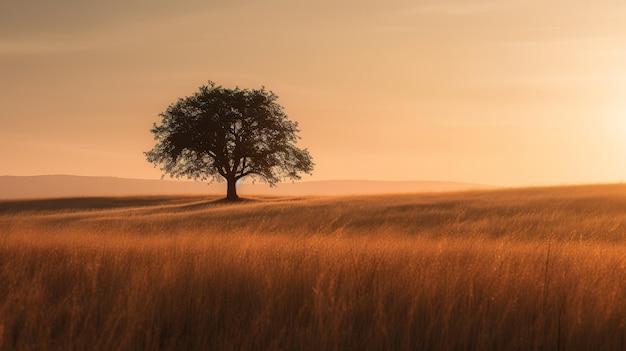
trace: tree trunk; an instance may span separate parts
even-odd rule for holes
[[[234,178],[228,178],[227,181],[227,194],[226,199],[229,200],[238,200],[239,198],[236,191],[236,179]]]

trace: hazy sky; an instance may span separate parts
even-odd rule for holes
[[[143,153],[155,144],[149,129],[171,102],[191,94],[210,79],[225,87],[268,88],[276,93],[290,118],[300,123],[302,139],[298,145],[309,149],[316,164],[314,175],[303,179],[439,180],[471,182],[504,186],[626,181],[626,5],[623,1],[539,0],[474,1],[470,0],[290,1],[115,0],[109,1],[58,0],[4,0],[0,1],[0,175],[71,174],[159,179],[161,172],[146,161]]]

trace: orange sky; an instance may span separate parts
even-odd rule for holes
[[[210,79],[226,87],[258,88],[263,85],[277,93],[289,117],[300,122],[302,140],[299,145],[308,148],[317,164],[313,176],[304,180],[352,179],[461,181],[506,186],[626,181],[626,3],[619,1],[502,0],[498,1],[445,0],[335,1],[259,1],[143,0],[88,2],[80,0],[1,1],[0,6],[0,171],[0,175],[64,174],[159,178],[161,172],[145,161],[143,153],[154,145],[150,129],[161,111],[178,98],[189,95]]]

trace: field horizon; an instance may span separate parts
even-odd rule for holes
[[[83,197],[127,196],[170,195],[203,195],[226,194],[226,183],[210,183],[185,180],[160,179],[136,179],[128,178],[61,175],[15,176],[0,175],[0,200],[46,198]],[[273,196],[304,195],[339,196],[363,194],[390,194],[432,192],[447,192],[496,188],[492,186],[464,182],[420,180],[416,181],[341,180],[283,182],[272,188],[263,183],[252,184],[244,183],[238,185],[238,192],[243,196],[253,196],[264,195]]]
[[[626,303],[626,184],[604,184],[409,194],[342,196],[248,196],[244,202],[226,203],[220,195],[198,196],[85,197],[78,198],[0,201],[0,281],[6,282],[0,288],[0,349],[41,350],[74,349],[196,350],[209,349],[402,349],[480,350],[491,349],[584,350],[625,350]]]

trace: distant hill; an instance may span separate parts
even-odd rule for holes
[[[0,176],[0,199],[50,198],[59,197],[158,195],[193,194],[225,194],[225,184],[219,183],[209,184],[190,181],[130,179],[111,177],[97,177],[58,175],[45,175],[43,176]],[[265,184],[239,184],[239,195],[343,195],[366,194],[437,192],[444,192],[493,188],[488,186],[468,183],[428,181],[379,181],[342,180],[338,181],[321,181],[282,183],[273,188]]]

